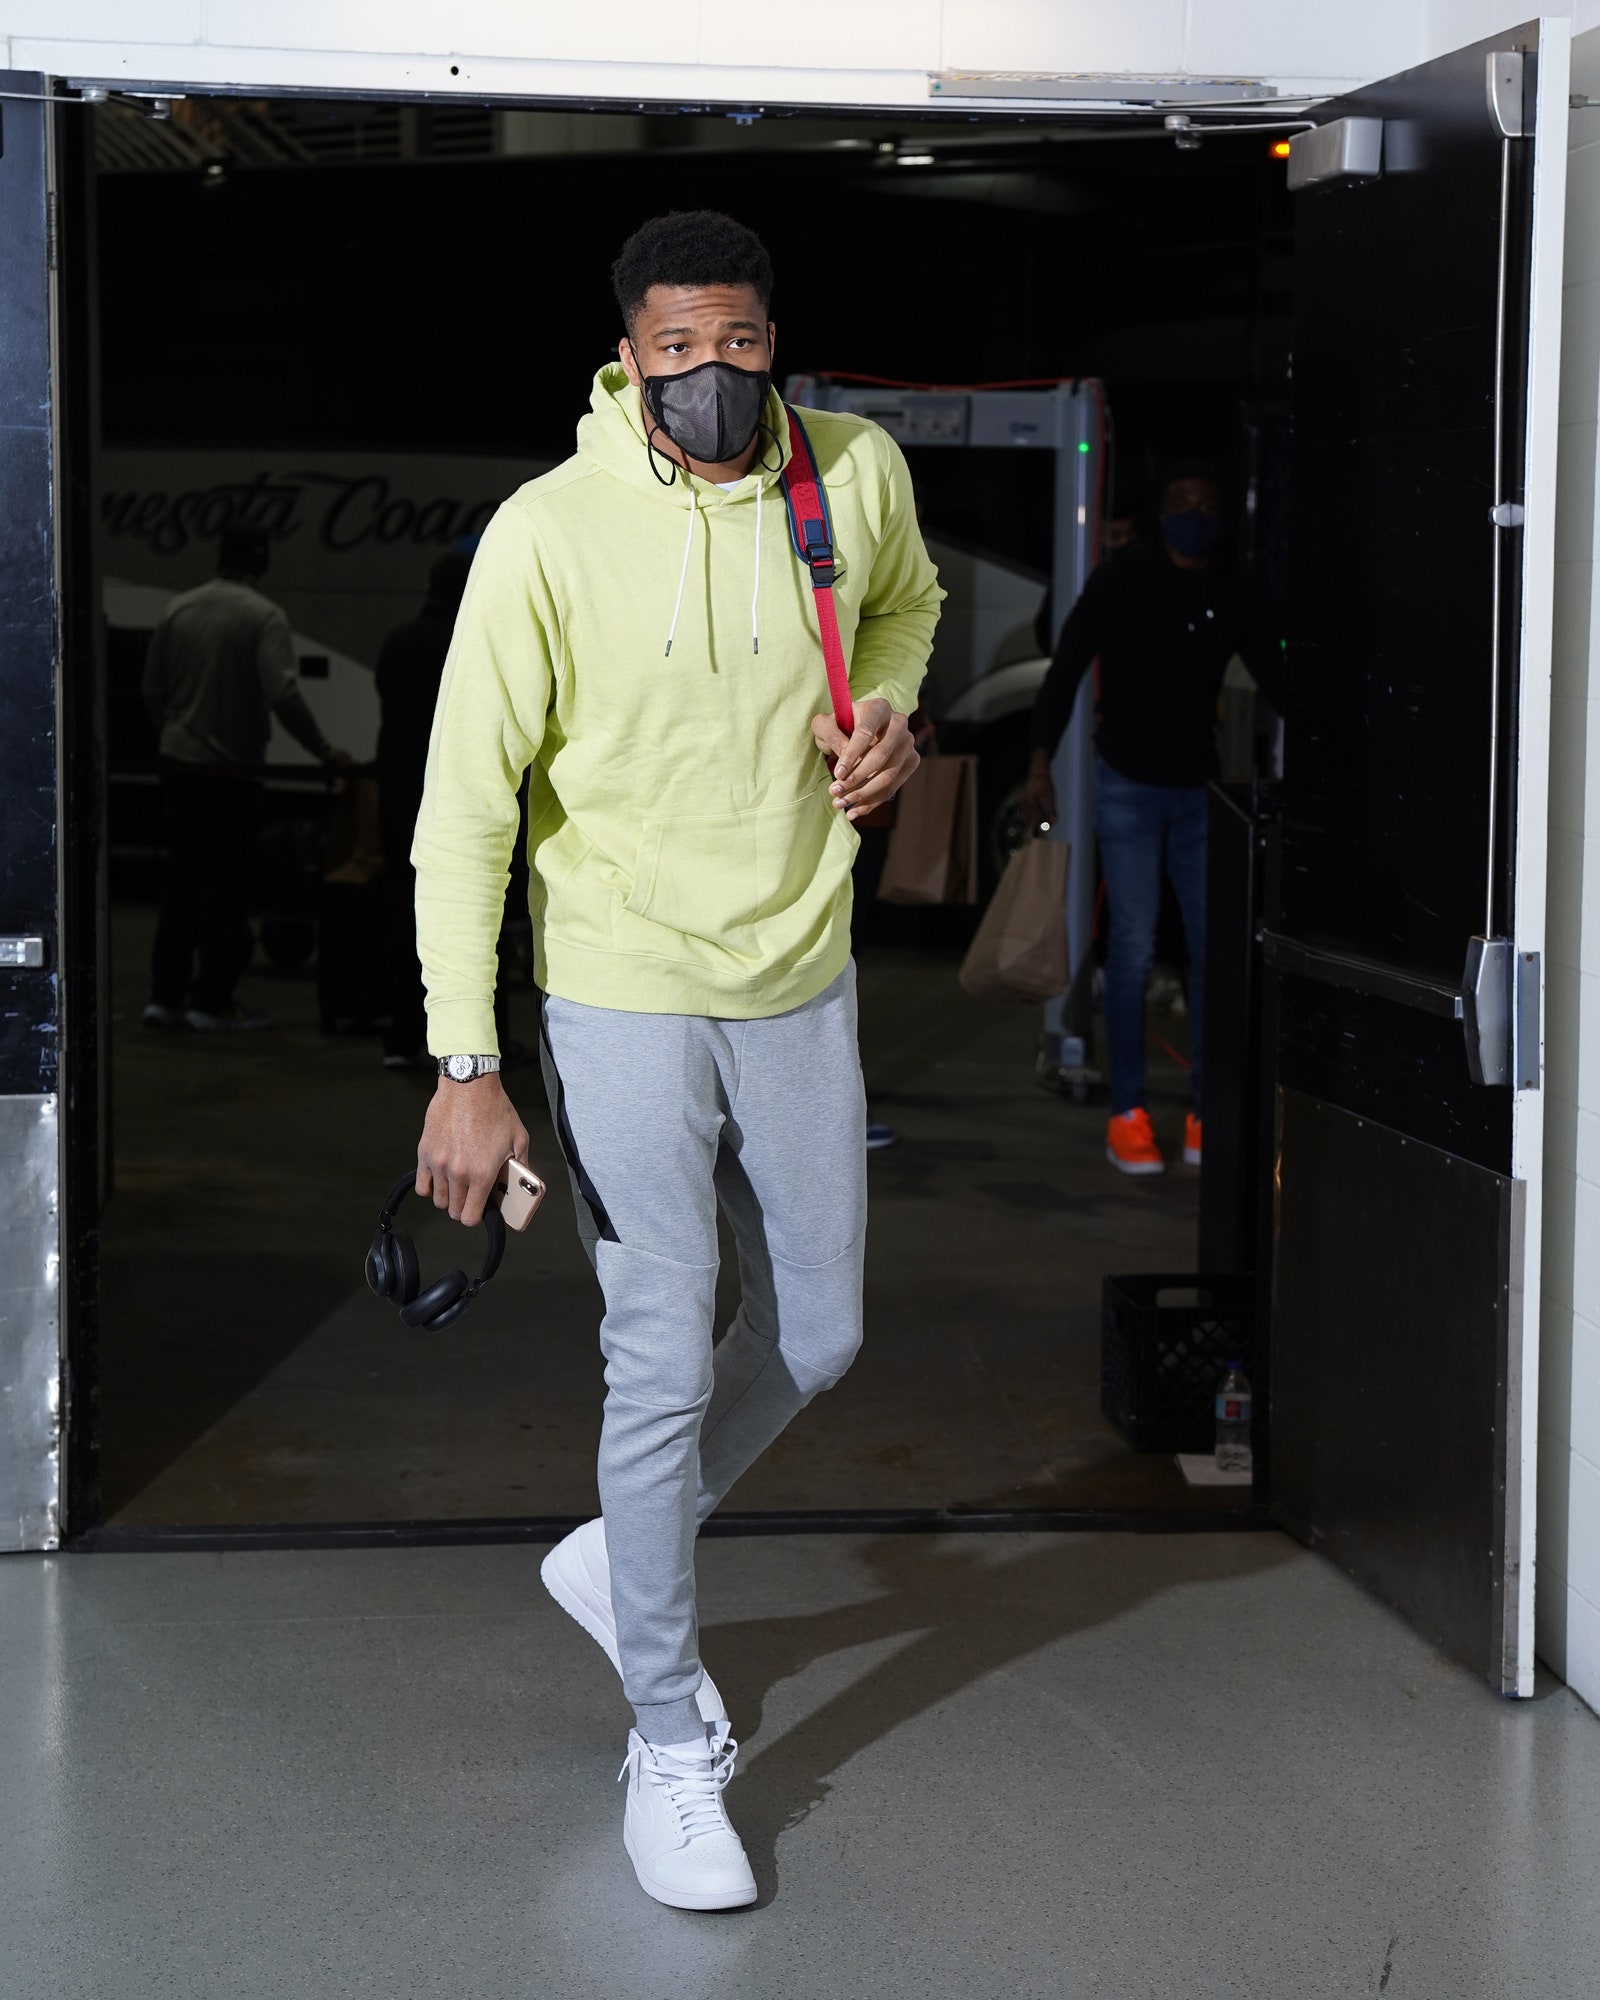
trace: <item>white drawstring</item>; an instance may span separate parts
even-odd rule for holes
[[[758,607],[761,567],[761,538],[762,504],[764,485],[758,474],[756,492],[755,525],[755,560],[754,583],[751,604],[752,638],[752,652],[759,655]]]
[[[685,542],[678,589],[664,655],[670,657],[684,594],[692,544],[697,508],[697,495],[691,483],[689,491],[689,506],[688,529]]]
[[[689,492],[689,518],[678,589],[665,649],[665,656],[670,657],[683,602],[697,510],[697,494],[691,485]],[[752,652],[759,655],[759,631],[758,614],[761,571],[761,537],[764,484],[758,477],[756,488],[754,581],[751,606]]]

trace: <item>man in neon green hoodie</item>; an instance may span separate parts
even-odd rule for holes
[[[627,338],[597,377],[574,457],[517,493],[494,516],[476,556],[444,673],[413,853],[431,1049],[442,1069],[419,1149],[418,1190],[463,1223],[475,1224],[509,1154],[526,1159],[528,1138],[495,1073],[494,962],[522,775],[530,766],[529,857],[545,1080],[586,1247],[602,1284],[607,1387],[599,1476],[603,1513],[553,1550],[542,1568],[547,1588],[606,1650],[635,1709],[623,1839],[644,1889],[679,1908],[725,1908],[754,1901],[756,1886],[721,1799],[736,1753],[720,1694],[699,1661],[693,1575],[696,1527],[801,1406],[840,1378],[859,1346],[865,1207],[864,1119],[848,926],[856,817],[894,795],[919,762],[908,730],[942,595],[921,540],[904,458],[881,428],[842,413],[801,412],[832,517],[838,617],[854,714],[848,737],[830,713],[812,576],[794,551],[781,476],[792,452],[788,413],[772,387],[771,265],[758,239],[728,217],[702,211],[657,218],[630,237],[612,273]],[[719,1203],[738,1242],[742,1306],[712,1351]]]

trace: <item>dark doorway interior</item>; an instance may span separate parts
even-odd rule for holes
[[[312,707],[373,664],[364,639],[493,499],[568,451],[590,378],[615,338],[606,264],[635,223],[663,207],[725,206],[761,230],[779,266],[780,369],[835,369],[938,383],[1099,374],[1115,415],[1119,494],[1148,511],[1154,475],[1171,455],[1205,453],[1233,482],[1261,479],[1242,550],[1270,589],[1282,572],[1281,438],[1292,274],[1284,174],[1265,137],[1222,138],[1180,155],[1166,139],[982,125],[892,129],[861,121],[648,119],[479,113],[443,125],[409,108],[194,103],[164,135],[119,106],[98,114],[104,473],[102,562],[114,602],[109,641],[114,1196],[105,1209],[101,1286],[104,1519],[125,1526],[577,1514],[591,1511],[600,1386],[594,1292],[562,1187],[473,1316],[448,1336],[411,1335],[361,1288],[360,1263],[380,1195],[413,1153],[429,1080],[382,1072],[372,1037],[322,1033],[313,958],[260,947],[241,992],[278,1017],[272,1032],[205,1043],[140,1029],[160,845],[135,685],[154,602],[210,573],[219,525],[241,505],[274,519],[284,566],[312,539],[352,542],[348,590],[306,582],[291,611]],[[1098,1411],[1100,1283],[1104,1273],[1194,1269],[1196,1176],[1127,1183],[1104,1164],[1103,1107],[1045,1094],[1033,1076],[1037,1013],[968,1000],[953,979],[973,914],[877,909],[862,921],[863,1043],[873,1111],[900,1135],[874,1162],[868,1350],[845,1386],[813,1407],[733,1496],[740,1509],[1238,1506],[1248,1494],[1186,1488],[1170,1456],[1133,1453]],[[913,451],[929,542],[1042,593],[1050,531],[1044,464],[1008,453]],[[1187,1031],[1171,976],[1151,998],[1152,1110],[1169,1128],[1181,1123]],[[275,821],[317,833],[328,807],[315,775],[284,765],[268,791]],[[536,998],[513,951],[506,960],[508,1046],[532,1047]],[[507,1078],[545,1163],[557,1163],[534,1067]],[[406,463],[440,467],[428,500],[388,513]],[[429,1268],[462,1260],[443,1227],[422,1233]],[[1019,611],[1012,653],[1038,650]]]

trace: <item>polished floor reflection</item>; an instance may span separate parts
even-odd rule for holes
[[[1,1924],[7,2000],[394,2000],[611,2000],[637,1993],[669,2000],[1060,2000],[1060,1995],[1182,2000],[1569,1999],[1592,1991],[1600,1949],[1600,1723],[1568,1690],[1544,1682],[1531,1702],[1500,1700],[1324,1563],[1275,1534],[1141,1535],[784,1536],[706,1541],[699,1554],[702,1642],[744,1747],[729,1799],[761,1888],[756,1909],[717,1918],[667,1911],[642,1897],[623,1853],[617,1774],[628,1718],[619,1684],[595,1646],[538,1588],[539,1548],[20,1558],[0,1561]]]

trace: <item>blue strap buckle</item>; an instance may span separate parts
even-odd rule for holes
[[[835,582],[836,566],[833,547],[827,535],[824,521],[812,519],[804,523],[805,557],[811,571],[814,589],[832,588]]]

